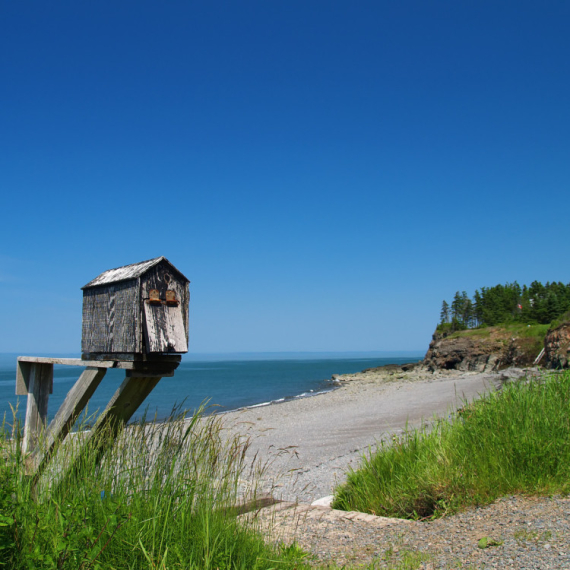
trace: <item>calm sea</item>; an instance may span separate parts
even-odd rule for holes
[[[419,360],[424,356],[417,353],[397,353],[376,355],[372,353],[259,353],[235,355],[186,355],[172,378],[163,378],[146,401],[147,415],[161,419],[167,416],[176,404],[192,411],[205,401],[216,407],[216,411],[227,411],[249,406],[274,403],[293,398],[306,397],[335,388],[330,381],[331,375],[357,372],[364,369],[394,363],[400,364]],[[7,420],[11,423],[12,414],[10,406],[18,407],[20,418],[25,413],[26,397],[15,397],[16,354],[0,354],[0,422],[5,413]],[[54,366],[54,390],[49,401],[49,417],[53,417],[69,390],[80,375],[82,368],[66,366]],[[109,370],[89,403],[89,413],[94,413],[98,408],[102,410],[124,378],[124,370]],[[58,355],[74,357],[78,355]]]

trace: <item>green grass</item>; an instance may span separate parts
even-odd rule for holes
[[[11,438],[5,423],[0,430],[0,568],[89,570],[104,569],[242,569],[305,568],[304,554],[298,547],[278,548],[267,544],[251,525],[238,521],[233,507],[238,501],[239,480],[256,480],[255,466],[246,462],[247,441],[239,437],[223,437],[219,417],[204,417],[198,412],[189,425],[180,414],[166,422],[132,426],[120,433],[97,465],[97,454],[88,448],[78,454],[82,436],[78,434],[58,450],[50,467],[32,491],[32,482],[24,473],[25,458],[20,453],[20,434],[16,425]],[[62,479],[61,475],[76,457],[80,457],[80,466]]]
[[[551,325],[547,324],[535,324],[511,323],[492,327],[484,327],[457,331],[449,335],[448,338],[470,337],[475,338],[486,338],[490,337],[492,332],[497,331],[504,331],[510,336],[526,338],[537,338],[542,344],[547,332]]]
[[[471,337],[476,338],[489,338],[493,329],[492,327],[482,327],[480,328],[466,329],[454,332],[448,335],[448,338]]]
[[[0,567],[15,570],[232,569],[309,568],[308,556],[297,546],[279,547],[268,544],[252,525],[235,517],[240,484],[259,478],[258,466],[246,462],[247,440],[223,436],[219,417],[204,417],[198,412],[190,423],[175,415],[164,423],[140,424],[121,431],[98,464],[96,451],[79,451],[83,436],[77,434],[56,451],[51,466],[32,490],[32,481],[25,474],[18,426],[0,425]],[[405,436],[381,443],[336,491],[334,507],[408,518],[429,518],[451,513],[471,505],[485,504],[507,494],[549,494],[570,492],[570,372],[549,375],[537,381],[514,383],[464,407],[449,419],[436,421],[430,430],[410,430]],[[418,568],[430,557],[410,552],[396,560],[387,553],[384,561],[396,568]],[[545,537],[520,534],[518,541],[541,541]],[[78,457],[81,464],[65,478],[61,476]]]
[[[551,322],[550,327],[554,329],[562,324],[566,324],[570,322],[570,311],[568,311],[553,321]]]
[[[553,374],[531,382],[520,380],[465,406],[449,420],[437,420],[430,430],[411,430],[402,437],[380,443],[379,448],[364,459],[359,470],[349,472],[346,483],[336,489],[333,507],[348,510],[356,510],[384,516],[411,518],[437,517],[473,505],[486,504],[501,496],[512,494],[546,494],[570,492],[570,372]]]
[[[515,335],[525,338],[539,338],[543,342],[546,335],[551,325],[547,324],[532,324],[530,325],[518,324],[516,325],[510,325],[506,327],[509,331],[511,330],[517,334]]]

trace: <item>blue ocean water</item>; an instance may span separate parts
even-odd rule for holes
[[[208,401],[215,411],[223,412],[243,407],[282,401],[286,399],[309,396],[325,390],[335,389],[329,378],[334,374],[354,373],[369,368],[394,363],[400,364],[420,360],[423,355],[415,353],[396,353],[392,355],[369,353],[255,353],[235,355],[186,355],[172,378],[163,378],[151,394],[134,419],[140,416],[146,406],[148,416],[162,419],[168,416],[174,406],[180,405],[189,410],[195,409],[203,402]],[[23,418],[27,398],[15,396],[16,354],[0,354],[0,423],[5,413],[7,421],[12,422],[11,406],[18,407],[18,417]],[[55,366],[53,393],[50,397],[48,414],[51,419],[83,369],[79,367]],[[103,409],[124,378],[124,370],[110,369],[89,403],[89,414]],[[73,357],[78,355],[57,355]]]

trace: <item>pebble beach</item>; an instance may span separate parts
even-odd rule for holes
[[[311,397],[287,401],[279,404],[248,408],[224,414],[224,426],[233,432],[239,432],[251,438],[250,455],[255,455],[267,464],[264,491],[279,500],[309,503],[331,494],[335,484],[343,480],[344,474],[350,467],[357,467],[360,458],[381,439],[400,433],[407,427],[416,427],[436,416],[441,416],[499,385],[501,376],[494,373],[484,373],[449,371],[430,372],[418,366],[407,372],[398,366],[388,366],[355,374],[335,376],[331,382],[337,389]]]
[[[379,440],[429,422],[435,416],[442,417],[485,392],[499,388],[504,382],[522,375],[525,371],[514,369],[497,373],[446,371],[430,372],[419,366],[410,371],[390,367],[335,377],[339,389],[310,398],[228,413],[224,420],[227,429],[246,434],[252,439],[251,456],[257,455],[266,465],[262,491],[280,502],[242,516],[252,517],[271,540],[288,544],[294,542],[312,554],[314,565],[355,568],[373,563],[375,568],[415,568],[427,570],[461,568],[570,569],[570,499],[563,497],[505,497],[488,506],[469,509],[456,515],[432,521],[413,521],[385,518],[363,513],[345,512],[310,504],[330,494],[349,468],[357,468],[360,460]],[[482,539],[489,545],[481,548]]]

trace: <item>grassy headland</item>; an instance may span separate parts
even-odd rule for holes
[[[494,354],[503,361],[502,366],[514,365],[531,366],[545,345],[545,338],[551,326],[547,324],[534,324],[509,323],[501,325],[485,326],[470,329],[456,330],[450,329],[451,324],[438,325],[435,338],[443,338],[446,346],[451,347],[460,345],[453,342],[467,341],[466,347],[479,347],[480,351]]]
[[[486,327],[453,331],[449,333],[448,338],[470,337],[479,338],[487,338],[496,335],[502,334],[505,336],[536,339],[539,344],[542,344],[550,325],[546,324],[534,324],[530,325],[518,323],[511,323],[498,326]],[[443,326],[439,325],[437,330],[444,330]]]

